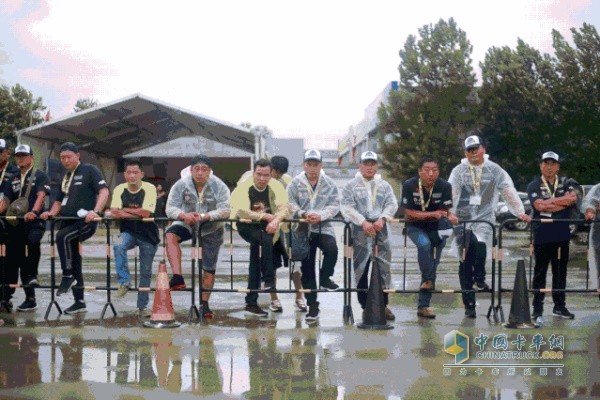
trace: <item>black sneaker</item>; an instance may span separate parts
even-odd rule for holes
[[[39,281],[35,278],[37,277],[32,277],[27,284],[30,288],[36,288],[40,286]]]
[[[31,299],[26,299],[23,303],[16,307],[16,310],[22,312],[33,311],[37,309],[37,304],[35,299]]]
[[[331,291],[333,291],[339,289],[339,286],[330,279],[328,278],[329,279],[322,280],[320,283],[320,289],[325,289]]]
[[[575,315],[568,311],[568,310],[565,306],[564,308],[556,309],[556,307],[553,311],[553,315],[556,316],[567,319],[574,319],[575,317]]]
[[[476,313],[475,309],[473,309],[467,308],[469,309],[465,309],[465,316],[468,318],[476,318]]]
[[[214,317],[214,313],[213,312],[210,308],[208,302],[209,301],[203,301],[201,302],[202,308],[203,318],[206,319],[211,319]]]
[[[13,306],[12,302],[8,301],[1,301],[0,304],[0,313],[5,313],[9,314],[12,313]]]
[[[486,281],[478,281],[474,283],[476,284],[476,285],[480,290],[485,291],[490,290],[490,288]]]
[[[76,279],[72,276],[63,276],[60,284],[59,287],[56,292],[56,296],[59,296],[68,292],[72,285],[75,283]]]
[[[186,285],[182,275],[176,274],[174,274],[172,278],[171,278],[169,282],[170,290],[175,291],[186,289]]]
[[[76,302],[66,309],[64,311],[65,314],[70,314],[83,313],[87,312],[87,310],[85,302],[79,301],[74,301]]]
[[[309,305],[309,310],[305,318],[306,321],[314,321],[318,320],[320,311],[319,308],[319,302],[315,302],[314,304]]]
[[[246,314],[249,315],[257,316],[262,317],[266,317],[268,316],[268,312],[264,311],[261,307],[256,304],[246,304],[245,309]]]

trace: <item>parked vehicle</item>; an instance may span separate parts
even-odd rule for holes
[[[509,211],[508,207],[503,201],[499,201],[495,212],[496,220],[497,224],[502,224],[504,221],[517,218]],[[529,229],[529,222],[520,221],[508,223],[505,227],[509,230],[525,231]],[[531,215],[533,211],[531,204],[528,197],[527,193],[523,192],[517,192],[520,198],[524,205],[525,211],[528,215]]]

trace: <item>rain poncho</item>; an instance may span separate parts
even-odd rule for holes
[[[182,178],[174,184],[169,193],[166,205],[166,215],[170,218],[177,219],[180,213],[188,213],[192,212],[205,213],[209,215],[211,220],[224,219],[229,218],[230,212],[230,207],[229,202],[230,196],[230,192],[226,184],[220,179],[213,174],[211,174],[199,197],[191,175]],[[202,236],[210,234],[223,227],[223,222],[207,222],[202,225]],[[182,221],[176,221],[172,225],[180,225],[191,231],[191,227]]]
[[[462,159],[460,164],[453,169],[448,180],[452,187],[453,207],[451,211],[456,214],[460,221],[471,220],[480,220],[495,224],[495,210],[501,194],[509,210],[513,215],[517,216],[525,213],[524,207],[515,188],[512,180],[506,171],[497,164],[489,160],[489,156],[486,153],[483,164],[479,166],[471,166],[466,158]],[[492,247],[493,229],[488,223],[472,223],[467,225],[467,229],[471,229],[479,240],[485,242],[488,248]],[[456,229],[457,235],[452,246],[454,254],[458,254],[458,243],[462,242],[462,229]],[[480,196],[479,204],[470,204],[476,202],[477,196]],[[487,251],[487,258],[491,258],[491,251]],[[478,185],[478,191],[473,187]],[[459,224],[459,228],[464,225]]]
[[[321,171],[319,179],[316,188],[313,190],[304,172],[302,172],[293,178],[287,189],[289,198],[290,212],[293,219],[299,219],[302,213],[307,212],[319,213],[322,221],[334,218],[339,212],[339,194],[335,182]],[[310,232],[326,234],[336,237],[332,222],[323,222],[320,224],[310,224]]]
[[[581,212],[585,213],[587,209],[591,208],[596,212],[595,223],[592,224],[589,236],[590,238],[589,249],[590,247],[590,253],[589,257],[590,261],[591,289],[596,289],[600,288],[600,224],[599,226],[600,218],[600,211],[598,207],[600,204],[600,184],[593,186],[586,195],[581,208]]]
[[[353,250],[353,265],[356,283],[362,276],[372,251],[373,239],[365,235],[361,226],[365,220],[373,221],[384,216],[388,221],[393,218],[398,208],[398,202],[389,183],[383,180],[379,174],[370,181],[365,180],[359,172],[356,177],[347,183],[342,191],[340,210],[344,218],[352,224]],[[377,259],[385,288],[389,288],[391,284],[391,275],[390,271],[391,259],[391,251],[388,233],[388,227],[387,222],[383,229],[377,234],[378,254]]]

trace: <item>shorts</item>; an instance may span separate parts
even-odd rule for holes
[[[209,272],[215,272],[220,249],[223,243],[223,236],[224,232],[223,227],[209,234],[202,236],[202,270]],[[173,224],[167,229],[166,233],[171,233],[179,237],[178,242],[179,243],[192,239],[192,233],[184,226],[180,224]]]

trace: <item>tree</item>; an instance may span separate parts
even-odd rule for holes
[[[82,99],[78,99],[73,109],[74,112],[79,112],[84,110],[93,108],[97,106],[99,104],[97,100],[92,98],[80,98]]]
[[[11,88],[5,85],[0,85],[0,137],[3,138],[12,145],[16,144],[15,132],[43,121],[42,112],[47,108],[43,105],[41,97],[34,98],[31,92],[27,90],[17,83]]]
[[[399,52],[401,60],[399,67],[400,77],[400,87],[398,92],[391,92],[388,106],[381,106],[379,110],[380,128],[380,144],[384,158],[382,165],[394,179],[403,180],[414,174],[418,167],[418,160],[425,155],[431,155],[439,161],[441,176],[447,176],[462,154],[460,144],[461,140],[474,123],[476,100],[474,92],[475,78],[471,64],[472,47],[465,34],[452,18],[447,22],[441,19],[436,25],[426,25],[419,29],[419,38],[409,34],[403,49]]]

